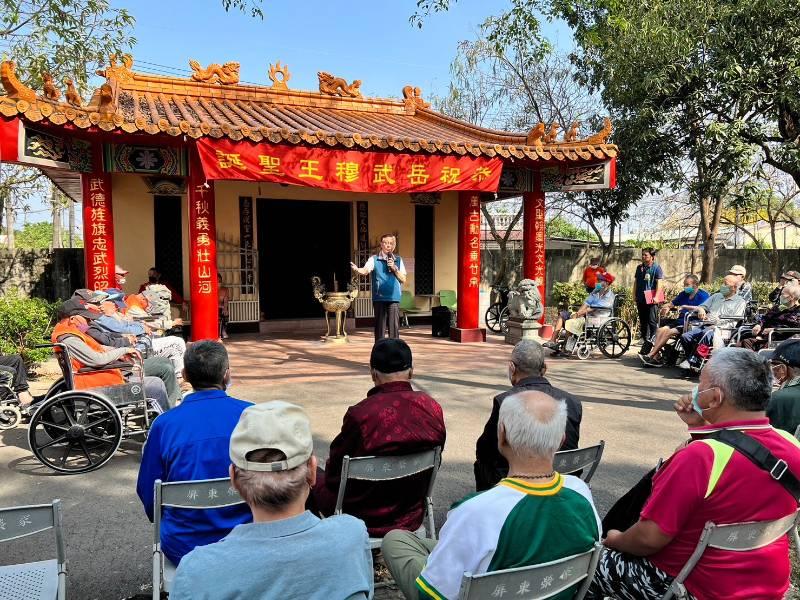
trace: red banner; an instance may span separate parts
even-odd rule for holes
[[[461,190],[495,192],[498,188],[502,165],[501,158],[412,154],[347,150],[302,146],[292,146],[203,138],[197,141],[197,148],[207,180],[241,180],[274,182],[343,191],[381,193],[437,192]]]
[[[458,255],[459,272],[457,277],[458,295],[457,328],[462,329],[477,329],[479,324],[479,289],[481,278],[480,241],[481,212],[480,207],[480,196],[476,193],[460,193],[459,198],[458,216],[459,222]]]
[[[190,270],[191,336],[193,341],[219,338],[218,292],[214,182],[206,184],[196,162],[190,166],[188,223],[190,246],[189,266]]]
[[[86,288],[97,290],[101,290],[115,287],[115,261],[114,238],[111,186],[111,175],[106,173],[96,172],[82,175],[83,223]]]
[[[546,248],[545,233],[546,229],[545,214],[545,194],[541,190],[541,185],[537,182],[535,192],[524,193],[523,222],[523,276],[537,282],[543,305],[546,297],[545,291],[546,277]]]
[[[5,162],[17,162],[19,153],[19,142],[20,120],[16,116],[15,118],[8,120],[0,118],[0,163]]]

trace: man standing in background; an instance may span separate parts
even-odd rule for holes
[[[399,338],[399,303],[401,295],[401,286],[406,282],[406,270],[402,259],[394,254],[396,246],[396,236],[392,234],[383,234],[380,241],[380,252],[370,257],[362,268],[351,262],[351,269],[361,275],[372,273],[372,297],[375,322],[374,329],[376,341],[384,338],[388,326],[390,338]]]

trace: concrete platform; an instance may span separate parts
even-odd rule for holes
[[[68,594],[71,598],[111,600],[149,591],[152,529],[134,492],[141,447],[126,443],[119,455],[97,472],[76,476],[61,476],[42,468],[31,456],[23,428],[0,433],[0,506],[45,502],[62,498],[69,565]],[[548,359],[548,377],[555,384],[579,396],[583,402],[582,446],[606,440],[606,452],[591,486],[601,514],[662,456],[666,458],[685,437],[685,429],[671,409],[675,396],[688,391],[693,384],[667,369],[644,369],[632,350],[620,360],[609,360],[598,354],[588,360]],[[338,432],[346,408],[363,398],[372,385],[367,364],[373,340],[369,330],[356,330],[347,345],[324,345],[314,333],[233,335],[226,343],[232,360],[232,395],[257,402],[280,399],[304,405],[312,420],[317,453],[324,459],[330,441]],[[443,407],[449,435],[435,491],[436,524],[440,527],[450,504],[474,489],[472,469],[475,443],[490,412],[492,397],[507,388],[507,362],[512,348],[499,335],[489,335],[485,343],[458,343],[430,336],[430,326],[400,330],[415,355],[414,385],[436,397]],[[50,558],[51,538],[46,534],[2,546],[0,564]],[[399,597],[391,589],[375,596],[380,599]]]

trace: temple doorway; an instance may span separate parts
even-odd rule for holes
[[[259,259],[260,304],[266,320],[285,319],[320,318],[324,315],[320,303],[312,296],[311,277],[318,275],[329,290],[333,290],[335,276],[341,290],[345,290],[350,277],[350,263],[352,251],[351,222],[351,203],[344,202],[259,199],[257,206]]]

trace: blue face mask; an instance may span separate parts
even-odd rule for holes
[[[601,283],[596,283],[594,290],[597,292],[602,291],[603,289],[603,287]]]
[[[696,413],[702,417],[705,410],[699,404],[698,400],[699,394],[714,389],[713,387],[705,389],[706,390],[699,391],[699,385],[694,385],[692,392],[692,405],[693,409]]]
[[[723,296],[727,296],[730,293],[731,289],[729,286],[723,284],[723,285],[720,286],[719,293],[723,295]]]
[[[684,288],[684,291],[685,293],[690,295],[695,291],[693,286],[688,286]]]

